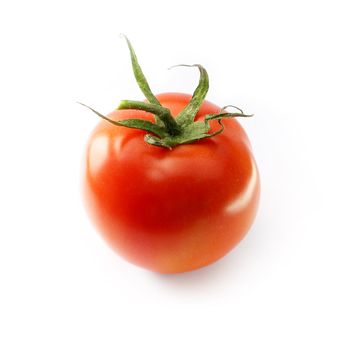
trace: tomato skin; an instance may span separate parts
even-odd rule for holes
[[[143,140],[144,131],[115,126],[105,121],[100,121],[89,138],[86,152],[84,174],[84,195],[86,208],[97,228],[113,249],[130,262],[148,269],[163,273],[175,273],[188,271],[205,266],[219,259],[235,246],[245,235],[253,222],[258,206],[260,188],[258,172],[249,141],[243,129],[235,119],[222,120],[226,130],[222,134],[191,144],[178,146],[171,150],[150,145]],[[170,109],[174,116],[180,112],[191,99],[190,95],[174,93],[165,93],[157,96],[162,105]],[[153,121],[153,116],[145,112],[133,110],[116,110],[108,115],[115,120],[131,118],[141,118]],[[205,114],[218,113],[220,108],[204,100],[196,119],[201,119]],[[217,130],[218,124],[214,121],[213,130]]]

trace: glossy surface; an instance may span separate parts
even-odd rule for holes
[[[95,225],[112,248],[130,262],[154,271],[165,273],[184,272],[210,264],[224,255],[242,239],[252,224],[256,213],[259,197],[259,176],[248,139],[242,128],[235,119],[224,120],[225,131],[216,137],[188,145],[182,145],[170,150],[148,145],[143,139],[145,132],[112,125],[105,121],[101,121],[90,136],[86,152],[84,180],[84,190],[86,207]],[[186,106],[191,96],[182,94],[163,94],[156,97],[175,115]],[[152,120],[152,116],[144,112],[126,110],[112,112],[109,116],[114,119],[141,118]],[[196,118],[201,118],[206,114],[219,112],[219,107],[205,101]],[[214,130],[219,126],[214,122]]]

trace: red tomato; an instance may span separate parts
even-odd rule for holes
[[[145,131],[115,126],[105,121],[100,121],[90,137],[87,148],[85,165],[84,188],[86,207],[96,226],[113,249],[130,262],[151,270],[163,273],[176,273],[196,269],[214,262],[223,256],[237,244],[245,235],[253,222],[257,209],[260,189],[258,172],[248,138],[236,119],[223,119],[224,131],[215,137],[201,140],[192,144],[184,144],[171,149],[152,146],[143,141]],[[190,102],[191,96],[177,93],[167,93],[156,96],[161,104],[171,110],[172,115],[176,116]],[[136,118],[154,121],[151,113],[135,110],[116,110],[107,116],[115,121]],[[210,102],[204,101],[195,119],[200,120],[207,114],[220,113],[221,109]],[[215,121],[211,121],[213,132],[219,126]]]

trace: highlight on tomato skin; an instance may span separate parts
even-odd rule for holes
[[[143,102],[126,100],[121,102],[120,108],[105,116],[91,109],[102,118],[90,136],[86,148],[83,175],[83,192],[86,209],[97,229],[112,248],[129,262],[150,270],[162,273],[177,273],[189,271],[211,264],[225,255],[241,241],[253,223],[258,207],[260,188],[259,174],[248,137],[235,117],[249,117],[239,109],[230,112],[204,100],[208,87],[208,77],[204,68],[196,65],[200,72],[200,83],[193,95],[178,93],[168,93],[153,95],[139,65],[131,44],[128,40],[135,77],[147,100]]]

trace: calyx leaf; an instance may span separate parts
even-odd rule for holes
[[[89,109],[96,114],[101,118],[114,125],[119,126],[124,126],[130,128],[136,129],[140,129],[151,133],[156,135],[162,138],[166,136],[167,134],[166,130],[163,128],[149,121],[141,119],[129,119],[118,121],[113,120],[109,118],[90,107],[82,103],[78,102],[80,104],[85,107]]]
[[[209,87],[209,80],[207,72],[205,68],[198,64],[193,65],[179,65],[177,66],[194,67],[198,67],[200,74],[199,84],[194,92],[192,97],[190,101],[186,107],[177,115],[176,119],[178,124],[184,126],[192,123],[202,104],[208,91]]]

